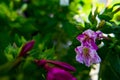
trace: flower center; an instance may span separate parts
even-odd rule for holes
[[[87,57],[89,56],[89,48],[85,47],[83,49],[84,56]]]
[[[85,40],[86,42],[91,40],[91,38],[87,35],[85,34],[84,42]]]

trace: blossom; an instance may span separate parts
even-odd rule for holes
[[[81,42],[81,45],[86,46],[87,46],[96,50],[98,49],[97,45],[95,43],[97,38],[98,39],[102,39],[103,37],[103,33],[101,31],[97,31],[95,32],[89,29],[85,31],[81,34],[77,36],[77,40]]]
[[[98,34],[95,32],[89,29],[87,30],[81,34],[77,36],[77,40],[81,42],[81,45],[86,46],[88,46],[92,48],[97,50],[98,48],[96,44],[95,45],[95,41],[97,38]]]
[[[18,57],[22,57],[26,55],[28,51],[30,51],[32,49],[35,42],[34,40],[28,42],[24,45],[23,46],[20,52]]]
[[[95,49],[90,48],[86,46],[77,46],[79,47],[75,48],[75,52],[77,53],[76,58],[77,61],[81,63],[85,63],[85,65],[89,67],[91,65],[95,63],[97,63],[101,62],[101,60],[97,53]]]
[[[85,31],[81,34],[77,36],[77,40],[79,40],[81,42],[87,39],[89,39],[89,38],[94,40],[94,42],[97,37],[97,34],[93,31],[89,29]]]
[[[101,60],[97,53],[98,47],[95,42],[96,42],[96,38],[97,39],[99,40],[103,38],[103,33],[100,31],[96,31],[96,32],[89,29],[85,31],[81,34],[79,35],[78,35],[76,39],[81,42],[81,46],[79,46],[76,48],[75,49],[76,54],[77,53],[76,57],[76,61],[80,62],[81,63],[85,63],[85,65],[89,67],[91,65],[95,63],[97,63],[101,62]]]
[[[66,63],[57,61],[45,60],[36,60],[34,61],[38,64],[37,65],[42,67],[46,70],[47,70],[46,80],[78,80],[74,77],[73,76],[69,71],[75,71],[75,68],[72,66]],[[53,67],[48,64],[49,63],[55,65]]]

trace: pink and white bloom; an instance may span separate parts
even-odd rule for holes
[[[85,31],[81,34],[77,36],[77,40],[81,42],[81,45],[86,46],[87,46],[96,50],[98,49],[97,45],[95,43],[96,39],[102,39],[103,35],[104,34],[100,31],[97,31],[95,32],[89,29]]]
[[[75,49],[76,54],[77,52],[76,59],[77,61],[81,63],[85,63],[85,65],[89,67],[91,65],[95,63],[97,63],[101,62],[101,60],[96,51],[97,49],[98,51],[98,47],[95,42],[96,42],[96,39],[100,39],[99,40],[103,38],[103,33],[100,31],[96,31],[96,32],[89,29],[85,31],[81,34],[77,36],[77,40],[81,42],[81,46],[79,46],[76,48]]]
[[[89,29],[85,31],[81,34],[77,36],[77,40],[79,40],[81,42],[85,40],[90,38],[94,40],[95,41],[97,37],[97,34],[93,31]]]
[[[97,53],[95,49],[90,48],[86,46],[77,46],[79,47],[75,48],[75,52],[77,53],[76,58],[77,61],[81,63],[85,63],[85,65],[89,67],[91,65],[95,63],[97,63],[101,62],[101,60]]]

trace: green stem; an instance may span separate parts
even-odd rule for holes
[[[18,57],[14,62],[10,62],[6,63],[1,66],[0,67],[0,72],[3,73],[8,72],[13,69],[20,64],[20,62],[24,59],[22,57]]]
[[[109,66],[111,70],[118,79],[119,80],[120,80],[120,78],[118,74],[116,73],[112,67],[112,66],[109,62],[108,65]]]

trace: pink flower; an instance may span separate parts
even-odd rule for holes
[[[101,62],[101,60],[99,56],[97,54],[96,50],[88,47],[86,46],[77,46],[79,47],[75,48],[75,52],[77,53],[76,58],[77,61],[81,63],[85,63],[85,65],[89,67],[91,65],[95,63],[97,63]]]
[[[86,46],[87,46],[96,50],[98,49],[97,45],[95,43],[97,38],[98,39],[102,39],[103,37],[103,33],[101,31],[97,31],[95,32],[89,29],[85,31],[81,34],[77,36],[77,40],[81,42],[81,45]]]
[[[78,80],[74,77],[73,76],[69,71],[75,71],[75,68],[70,65],[66,63],[57,61],[45,60],[36,60],[34,61],[38,64],[37,65],[42,67],[47,70],[46,80]],[[55,65],[52,67],[48,64],[48,63]]]
[[[89,29],[87,30],[81,34],[77,36],[77,40],[81,42],[81,45],[90,47],[97,50],[98,48],[96,44],[95,45],[95,41],[97,38],[97,33],[96,33],[93,31]]]
[[[96,42],[96,39],[102,39],[103,37],[103,33],[100,31],[96,31],[96,32],[89,29],[85,31],[81,34],[77,36],[77,40],[81,42],[81,46],[79,46],[76,48],[75,49],[76,54],[77,52],[76,59],[77,61],[81,63],[85,63],[85,65],[89,67],[91,65],[95,63],[97,63],[101,62],[101,60],[99,56],[97,54],[96,50],[98,50],[98,47],[95,42]]]
[[[87,39],[93,39],[93,41],[95,41],[97,37],[97,34],[93,31],[89,29],[85,31],[81,34],[77,36],[77,40],[79,40],[82,44],[82,40],[83,41]]]

